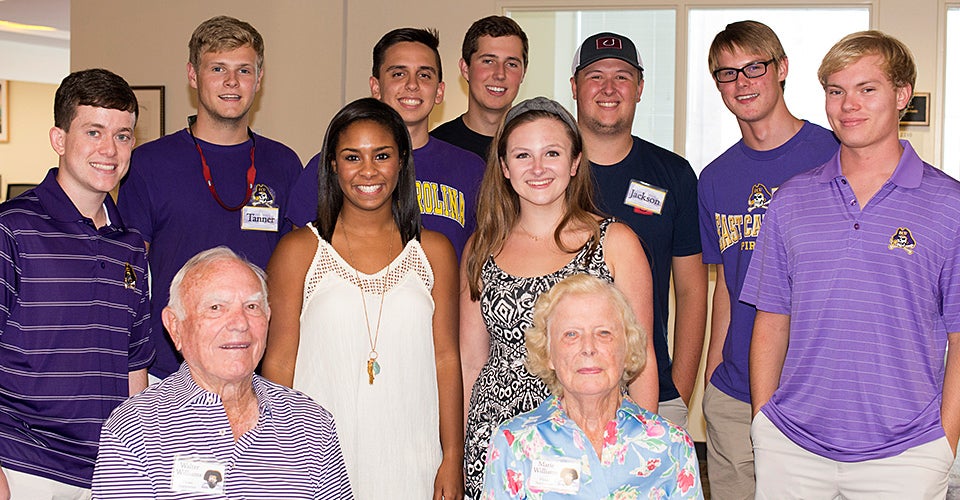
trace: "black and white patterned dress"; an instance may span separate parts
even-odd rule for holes
[[[480,300],[481,313],[490,339],[489,357],[472,388],[465,438],[466,495],[476,500],[481,494],[485,457],[490,437],[500,423],[519,414],[535,409],[550,393],[541,380],[526,369],[526,351],[523,332],[532,325],[533,308],[538,297],[564,278],[574,274],[587,273],[612,282],[612,274],[604,261],[603,244],[607,228],[614,219],[601,220],[600,244],[594,252],[590,252],[590,243],[585,244],[570,262],[551,274],[535,277],[519,277],[508,274],[498,267],[492,256],[487,259],[481,271],[482,290]]]

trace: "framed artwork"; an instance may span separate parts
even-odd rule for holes
[[[929,126],[929,111],[930,92],[915,92],[903,116],[900,120],[900,125],[904,125]]]
[[[9,142],[9,107],[8,103],[9,89],[9,80],[0,80],[0,142]]]
[[[139,112],[137,123],[135,129],[136,145],[140,145],[162,137],[165,133],[165,105],[164,100],[165,86],[131,86],[138,100]]]

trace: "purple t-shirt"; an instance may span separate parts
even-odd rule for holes
[[[893,175],[862,209],[840,168],[839,154],[825,164],[784,183],[769,207],[740,298],[766,312],[790,315],[789,344],[778,389],[761,411],[792,441],[810,452],[838,461],[853,462],[889,457],[944,436],[940,416],[947,333],[960,331],[960,183],[921,160],[907,141],[901,141],[904,151]]]
[[[466,242],[475,227],[475,215],[478,193],[485,166],[483,161],[475,154],[435,138],[431,137],[426,145],[413,151],[413,156],[417,183],[417,196],[421,212],[421,223],[424,228],[442,233],[451,241],[459,259]],[[290,223],[301,227],[316,219],[318,199],[318,177],[320,154],[316,154],[307,164],[291,193],[290,200],[290,210],[287,216]]]
[[[52,169],[38,187],[0,205],[0,385],[0,463],[5,468],[89,489],[101,426],[113,410],[129,396],[128,372],[146,369],[154,359],[154,348],[149,336],[149,304],[146,254],[141,234],[126,228],[110,196],[103,202],[110,223],[98,229],[78,211],[56,180],[57,168]]]
[[[797,174],[822,164],[836,153],[839,145],[832,132],[818,125],[804,122],[802,128],[783,145],[768,151],[752,150],[741,140],[719,156],[702,171],[698,185],[700,229],[704,263],[724,265],[725,283],[730,297],[731,317],[722,351],[723,358],[709,382],[726,394],[750,404],[748,360],[755,312],[755,308],[738,300],[762,221],[773,194],[783,182]]]
[[[196,146],[185,129],[136,148],[133,153],[130,171],[120,190],[118,206],[126,223],[140,231],[148,243],[151,275],[153,337],[157,350],[157,360],[149,373],[162,378],[179,369],[180,361],[171,342],[162,327],[161,312],[168,302],[170,281],[188,259],[201,251],[221,245],[226,245],[258,266],[265,267],[279,239],[290,227],[285,221],[289,191],[301,170],[300,160],[289,147],[256,134],[254,162],[256,169],[255,190],[248,205],[278,209],[276,230],[241,229],[242,210],[230,211],[220,206],[207,187]],[[225,205],[232,207],[241,204],[247,191],[245,174],[250,166],[251,141],[229,146],[220,146],[197,139],[209,166],[216,191]]]

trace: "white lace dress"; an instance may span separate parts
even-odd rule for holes
[[[318,239],[318,248],[305,280],[300,339],[293,387],[309,395],[333,414],[351,485],[356,499],[432,499],[434,478],[441,459],[437,381],[432,333],[433,302],[431,292],[434,282],[433,271],[418,241],[411,240],[396,259],[385,269],[371,275],[356,272],[309,224]],[[370,349],[361,296],[365,300],[371,335],[376,335],[378,313],[383,300],[377,349],[381,371],[370,385],[367,368]]]

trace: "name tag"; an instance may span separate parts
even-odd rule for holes
[[[639,213],[654,214],[660,215],[662,211],[665,199],[667,194],[667,190],[636,180],[631,180],[624,202],[627,205],[634,207],[634,211]]]
[[[244,230],[270,231],[274,232],[278,231],[279,225],[279,208],[267,207],[245,206],[242,211],[241,229]]]
[[[528,484],[530,490],[550,491],[566,494],[577,494],[580,486],[581,466],[580,461],[573,459],[534,459]]]
[[[170,485],[173,491],[189,493],[196,492],[223,495],[225,466],[211,457],[202,457],[194,455],[175,455]]]

